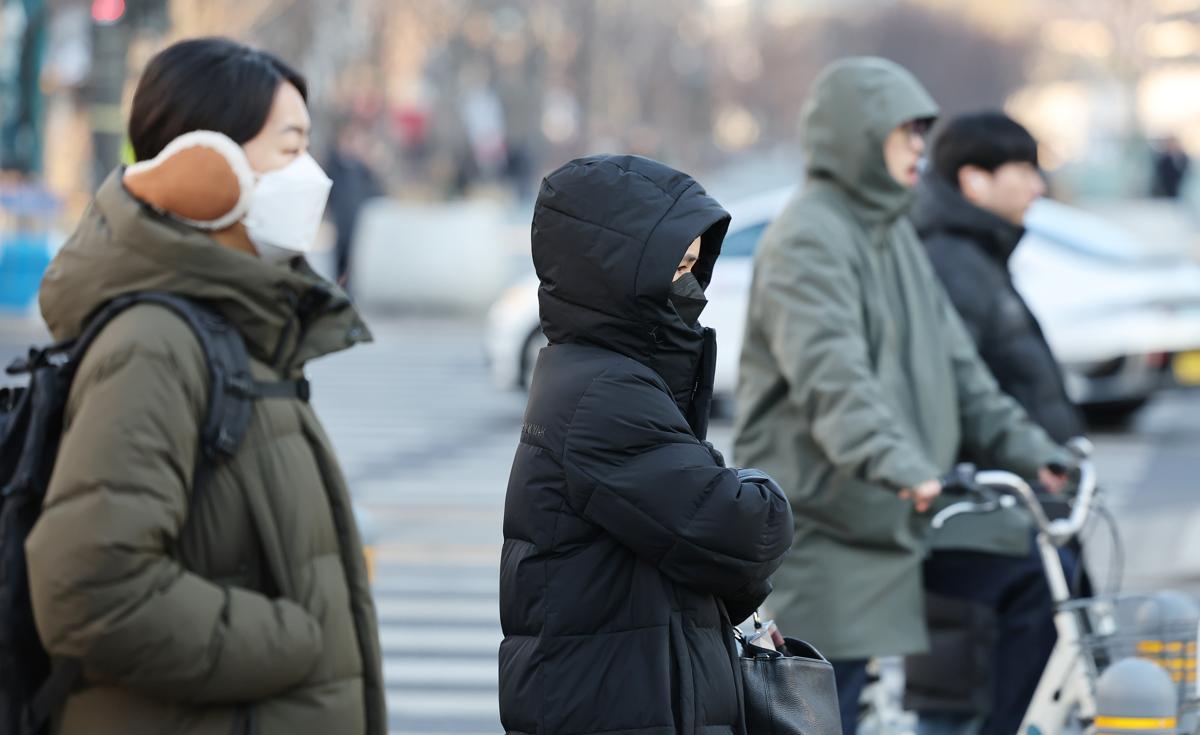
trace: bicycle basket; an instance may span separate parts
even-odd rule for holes
[[[1117,597],[1072,601],[1066,608],[1073,608],[1080,614],[1084,658],[1088,662],[1093,680],[1112,664],[1126,658],[1140,658],[1154,662],[1165,669],[1177,686],[1180,714],[1200,709],[1197,693],[1197,644],[1198,622],[1195,618],[1187,619],[1163,613],[1161,598],[1142,596]]]

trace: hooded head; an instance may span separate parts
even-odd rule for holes
[[[813,178],[831,180],[863,208],[864,214],[886,219],[897,216],[911,203],[912,191],[889,174],[884,155],[884,143],[890,133],[907,122],[937,117],[938,107],[926,90],[910,72],[891,61],[873,57],[855,57],[836,62],[825,69],[818,77],[804,107],[802,125],[808,172]]]
[[[674,275],[690,244],[700,236],[701,253],[692,271],[701,286],[707,287],[730,220],[729,214],[690,177],[659,162],[640,157],[602,155],[573,160],[545,177],[536,203],[532,231],[532,256],[541,283],[539,293],[542,328],[551,343],[588,342],[623,354],[656,369],[680,400],[692,390],[703,339],[701,328],[685,323],[671,304],[670,293]]]

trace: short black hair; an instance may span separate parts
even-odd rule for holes
[[[141,77],[134,95],[129,126],[129,136],[137,161],[154,158],[170,142],[182,134],[197,130],[210,130],[224,134],[240,145],[256,137],[265,124],[279,86],[285,82],[295,86],[307,103],[307,83],[301,74],[276,56],[226,38],[210,37],[185,40],[166,48],[151,59]]]
[[[1038,150],[1036,141],[1027,129],[1002,112],[988,111],[954,117],[943,124],[935,137],[930,158],[934,171],[954,187],[959,187],[958,174],[962,167],[972,165],[991,172],[1007,163],[1028,163],[1038,166]]]

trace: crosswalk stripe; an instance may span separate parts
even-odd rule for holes
[[[486,687],[488,691],[494,691],[498,686],[498,669],[495,661],[429,659],[417,659],[384,661],[384,678],[388,688],[432,688],[439,685],[453,684],[462,688]],[[444,635],[454,635],[451,631]]]
[[[494,659],[502,638],[499,628],[453,629],[431,630],[427,627],[395,625],[380,625],[381,646],[387,651],[426,651],[437,650],[458,653],[468,652],[477,654],[482,658]]]
[[[479,713],[451,711],[444,712],[390,716],[390,735],[397,735],[401,733],[419,733],[419,735],[463,735],[467,733],[486,733],[490,735],[499,735],[503,732],[498,713]]]
[[[452,594],[465,598],[485,597],[494,600],[498,592],[498,573],[492,575],[493,578],[456,580],[452,578],[444,579],[420,577],[387,577],[388,572],[378,571],[381,580],[375,585],[374,591],[377,597],[406,595],[413,596],[436,596],[444,594]]]
[[[412,544],[384,545],[376,548],[377,558],[380,562],[403,561],[418,564],[427,564],[453,560],[468,564],[494,563],[498,575],[500,556],[499,547],[475,547],[452,545]]]
[[[426,725],[418,729],[402,729],[392,728],[389,735],[436,735]],[[456,728],[445,732],[453,732],[453,735],[496,735],[500,730],[488,731],[483,730],[475,731],[465,731]]]
[[[400,729],[392,728],[389,735],[432,735],[430,730],[425,728],[419,729]],[[456,735],[497,735],[498,731],[475,731],[467,732],[456,728],[452,732]]]
[[[499,615],[498,606],[495,600],[486,600],[450,598],[406,597],[376,598],[376,612],[380,619],[393,620],[407,619],[418,620],[427,620],[448,623],[482,623],[498,625]]]
[[[389,690],[387,697],[389,713],[402,713],[406,716],[437,715],[452,714],[459,717],[473,716],[484,717],[495,717],[495,722],[499,725],[499,713],[498,700],[494,697],[483,698],[472,694],[422,690],[413,688],[402,691]]]

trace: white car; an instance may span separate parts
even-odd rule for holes
[[[1071,399],[1095,412],[1117,417],[1137,408],[1158,389],[1167,385],[1200,386],[1200,264],[1180,254],[1157,254],[1127,232],[1094,215],[1053,201],[1039,201],[1027,216],[1027,234],[1010,262],[1016,284],[1037,316],[1057,358],[1062,363]]]
[[[1200,385],[1200,265],[1182,256],[1148,255],[1129,234],[1098,216],[1045,199],[1034,205],[1027,218],[1027,233],[1010,263],[1017,287],[1041,323],[1051,347],[1064,368],[1069,396],[1096,416],[1108,419],[1123,417],[1144,403],[1154,392],[1167,385]],[[719,345],[715,391],[720,399],[733,397],[752,272],[753,253],[765,228],[781,212],[794,190],[788,188],[753,197],[729,207],[733,220],[708,290],[709,302],[701,321],[717,330]],[[489,312],[486,350],[496,385],[507,388],[527,387],[538,352],[546,343],[539,326],[536,276],[530,275],[507,290]]]

